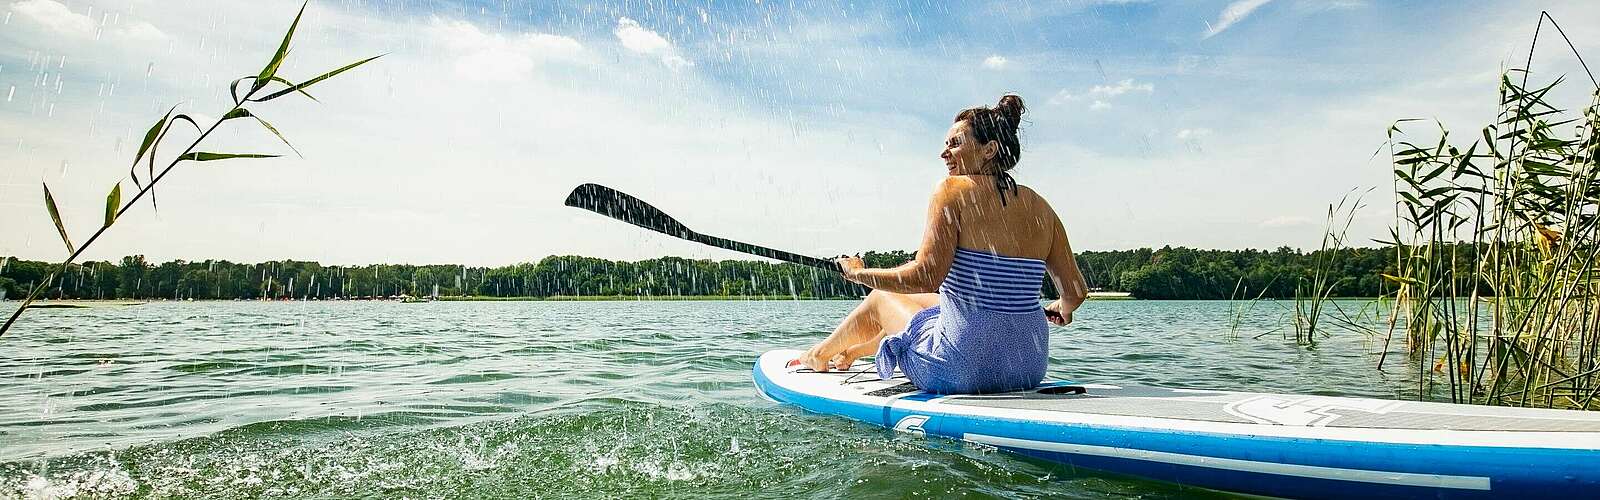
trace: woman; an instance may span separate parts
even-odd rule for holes
[[[817,371],[848,368],[859,357],[875,353],[879,377],[888,378],[897,367],[920,389],[940,394],[1000,392],[1033,388],[1044,378],[1048,353],[1048,321],[1064,326],[1072,321],[1072,314],[1084,301],[1087,290],[1072,253],[1065,230],[1051,206],[1033,190],[1017,184],[1007,172],[1015,166],[1021,153],[1017,130],[1024,107],[1020,97],[1008,93],[993,107],[967,108],[956,115],[942,154],[948,173],[931,196],[923,240],[914,260],[892,269],[866,269],[860,257],[840,258],[845,277],[873,290],[830,336],[807,351],[799,361]],[[1040,309],[1039,296],[1045,271],[1049,273],[1062,297]]]

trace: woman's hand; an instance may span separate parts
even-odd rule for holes
[[[1070,324],[1073,320],[1071,312],[1065,312],[1063,306],[1063,302],[1060,298],[1043,307],[1047,318],[1052,323],[1058,326],[1065,326]]]
[[[838,263],[845,278],[850,281],[860,283],[856,275],[860,271],[866,268],[864,262],[859,256],[846,256],[836,259],[836,263]]]

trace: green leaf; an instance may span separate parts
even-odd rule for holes
[[[1439,166],[1420,177],[1419,183],[1427,183],[1447,170],[1452,165],[1441,161]]]
[[[287,54],[291,40],[307,5],[307,0],[302,6],[284,37],[278,49],[272,59],[261,71],[252,85],[251,93],[259,90],[270,82],[282,64]]]
[[[272,133],[295,152],[299,156],[303,158],[303,154],[296,149],[276,128],[266,121],[258,116],[254,115],[245,108],[237,108],[223,117],[223,120],[238,118],[248,117],[256,119],[262,126]]]
[[[133,162],[133,166],[136,167],[138,163],[155,142],[171,116],[176,107],[174,106],[155,124],[148,130],[144,138]],[[137,185],[139,182],[135,173],[132,177]]]
[[[222,153],[196,152],[181,156],[179,160],[200,161],[210,161],[240,158],[273,158],[281,155],[257,154],[244,154]]]
[[[185,114],[179,114],[172,117],[171,121],[175,124],[177,122],[181,120],[190,123],[195,128],[197,132],[203,133],[203,128],[191,117]]]
[[[1414,285],[1421,285],[1422,283],[1416,279],[1392,275],[1384,273],[1380,273],[1380,276],[1387,280],[1401,284]]]
[[[374,60],[384,55],[378,55],[359,61],[350,64],[306,81],[302,83],[255,100],[259,102],[268,101],[293,92],[303,92],[303,89],[344,72]]]
[[[104,223],[104,227],[110,227],[114,222],[121,204],[121,200],[120,181],[107,196],[106,201]]]
[[[304,158],[302,153],[289,142],[276,128],[266,121],[258,116],[253,117],[265,128],[276,136],[298,156]]]
[[[1457,188],[1453,186],[1444,186],[1429,190],[1421,194],[1421,198],[1432,198],[1448,192]]]
[[[45,201],[47,210],[59,234],[67,248],[69,253],[75,253],[75,249],[65,229],[55,201],[47,185],[42,183],[43,187]]]

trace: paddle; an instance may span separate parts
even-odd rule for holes
[[[716,247],[814,267],[842,274],[842,268],[834,261],[796,254],[695,232],[659,209],[637,198],[605,186],[591,183],[585,183],[575,188],[565,201],[564,205],[584,209],[640,227],[672,236]],[[1044,312],[1048,318],[1059,318],[1058,314],[1048,310]]]
[[[625,193],[598,184],[586,183],[575,188],[565,201],[564,205],[584,209],[647,229],[683,239],[721,248],[818,268],[842,274],[842,268],[834,261],[797,254],[695,232],[654,206]]]

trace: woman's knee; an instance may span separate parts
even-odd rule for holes
[[[874,304],[891,303],[897,304],[904,302],[910,298],[908,295],[895,292],[874,289],[869,292],[865,300]]]

